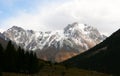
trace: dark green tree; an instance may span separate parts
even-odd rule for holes
[[[3,53],[4,55],[3,50],[3,48],[1,44],[0,45],[0,70],[2,70],[3,65],[3,61],[4,59],[3,58]]]
[[[43,65],[42,63],[39,63],[39,61],[37,57],[35,52],[31,51],[30,54],[30,59],[31,65],[30,63],[32,73],[33,72],[37,72],[41,67],[42,69]]]
[[[11,41],[9,41],[7,47],[5,51],[5,57],[4,55],[5,59],[5,64],[4,62],[5,66],[4,67],[6,71],[15,71],[16,69],[16,57],[17,53],[16,55],[16,50],[14,46]]]
[[[16,65],[17,69],[15,69],[19,72],[23,72],[24,59],[24,55],[25,57],[24,52],[24,48],[23,50],[20,46],[17,51],[17,58],[16,63],[17,67]]]
[[[29,57],[29,51],[26,51],[25,53],[25,57],[23,63],[24,61],[24,69],[26,73],[29,73],[29,69],[30,65],[29,67],[30,62]]]
[[[20,47],[16,50],[14,46],[11,41],[9,41],[7,46],[4,52],[3,49],[3,48],[0,44],[0,69],[2,66],[2,71],[12,72],[16,72],[29,73],[34,73],[39,71],[39,60],[38,60],[35,52],[26,50],[26,51]]]
[[[17,71],[27,73],[33,73],[38,71],[39,69],[39,60],[37,58],[36,54],[32,51],[27,51],[29,50],[25,51],[23,50],[25,49],[21,49],[20,46],[17,51]]]

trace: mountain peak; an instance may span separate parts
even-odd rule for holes
[[[23,31],[24,31],[24,29],[20,27],[16,26],[12,26],[9,30],[8,28],[8,31],[11,30]]]
[[[8,37],[9,38],[18,45],[24,48],[25,49],[32,50],[36,51],[39,58],[46,60],[51,59],[57,61],[62,61],[73,56],[85,51],[90,48],[94,46],[100,42],[103,41],[103,36],[102,36],[95,31],[91,31],[90,28],[86,28],[89,26],[85,24],[80,24],[76,22],[71,24],[70,24],[62,30],[56,30],[46,32],[42,32],[30,30],[24,30],[24,29],[20,27],[14,26],[7,31],[4,32],[4,36]],[[58,58],[58,60],[55,59]],[[63,57],[64,56],[66,57]]]
[[[73,30],[71,29],[75,30],[79,30],[84,31],[82,32],[95,30],[97,31],[97,29],[96,28],[86,24],[82,24],[77,22],[75,22],[71,24],[67,24],[69,25],[64,28],[65,31],[69,30]]]
[[[10,28],[22,29],[22,28],[17,26],[13,26]]]
[[[87,35],[91,37],[97,37],[101,36],[98,30],[95,28],[86,24],[80,24],[77,22],[73,22],[75,23],[70,24],[66,27],[64,29],[64,34],[67,35],[74,35],[75,36],[76,34],[77,37],[81,37],[81,35]]]
[[[73,23],[68,25],[66,28],[78,28],[78,27],[82,29],[86,27],[84,26],[88,26],[87,25],[78,23],[79,22],[75,22]]]
[[[120,64],[119,60],[120,56],[120,28],[119,30],[115,32],[110,36],[107,38],[102,42],[96,46],[90,49],[85,52],[74,57],[62,63],[66,64],[70,64],[70,66],[80,68],[92,70],[101,72],[116,75],[120,75]]]

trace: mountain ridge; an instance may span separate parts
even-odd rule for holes
[[[65,30],[59,31],[52,31],[44,32],[38,31],[38,32],[31,30],[24,30],[24,29],[20,27],[14,26],[3,33],[4,36],[8,38],[14,42],[18,45],[24,48],[24,49],[36,51],[39,58],[43,58],[41,57],[46,56],[43,59],[45,60],[56,61],[56,58],[58,58],[57,61],[58,62],[65,60],[69,58],[83,52],[88,49],[91,48],[97,44],[103,41],[106,37],[105,37],[99,33],[99,31],[95,28],[91,26],[89,26],[85,24],[81,24],[74,22],[76,23],[70,24],[63,29]],[[66,53],[64,56],[63,54],[66,52]],[[59,57],[61,57],[60,59],[59,61]],[[52,51],[52,55],[51,53]],[[65,59],[64,58],[65,55]]]
[[[87,51],[72,58],[65,61],[63,61],[63,63],[64,65],[69,64],[73,67],[81,68],[91,70],[102,72],[106,73],[115,74],[117,76],[119,76],[120,74],[120,67],[119,63],[120,64],[119,60],[120,56],[119,53],[120,55],[120,46],[119,48],[120,44],[120,28],[119,30],[115,32],[110,36],[104,40],[104,41],[92,48]]]

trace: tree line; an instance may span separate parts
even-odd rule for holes
[[[0,43],[0,70],[6,72],[14,72],[29,73],[34,73],[38,71],[40,67],[39,62],[39,60],[38,60],[35,52],[31,51],[25,50],[20,47],[16,49],[12,43],[13,42],[9,41],[6,48],[4,49]]]

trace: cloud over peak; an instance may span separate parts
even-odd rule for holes
[[[120,27],[120,8],[119,10],[120,4],[119,6],[120,2],[119,0],[84,0],[67,0],[60,2],[55,1],[57,0],[52,0],[54,1],[50,3],[48,2],[45,4],[41,6],[37,2],[37,7],[30,12],[24,11],[27,9],[17,11],[15,15],[3,21],[2,25],[9,25],[9,27],[15,25],[23,27],[27,29],[42,30],[42,31],[47,30],[58,30],[62,29],[69,24],[76,21],[80,23],[90,24],[90,25],[95,27],[99,29],[101,32],[105,33],[110,34],[115,31]]]

